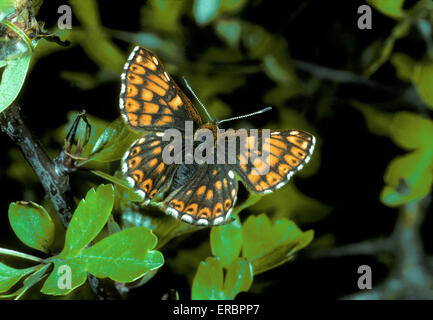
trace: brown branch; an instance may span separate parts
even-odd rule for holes
[[[0,129],[4,132],[19,146],[24,156],[38,177],[47,195],[49,196],[62,224],[66,229],[72,216],[72,199],[69,194],[69,178],[67,173],[58,162],[50,159],[40,142],[24,123],[20,107],[14,103],[0,114]]]

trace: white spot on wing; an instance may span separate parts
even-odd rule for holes
[[[168,214],[174,217],[175,218],[177,218],[179,214],[178,211],[173,208],[169,207],[167,207],[166,212]]]
[[[195,223],[198,225],[203,225],[207,226],[208,224],[208,220],[204,219],[200,219]]]
[[[281,183],[277,184],[275,188],[278,189],[284,186],[285,184],[285,182],[279,182]]]
[[[133,178],[129,177],[126,178],[127,180],[128,185],[132,188],[133,186],[134,188],[135,183],[135,180]]]
[[[229,177],[232,179],[234,179],[235,176],[232,170],[231,169],[228,173]]]
[[[192,223],[193,219],[190,215],[186,214],[185,214],[181,217],[181,221],[182,219],[183,221],[188,223]]]
[[[276,135],[280,134],[280,132],[272,132],[271,135]]]
[[[217,218],[213,221],[213,225],[217,225],[221,224],[224,220],[223,217],[219,217]]]
[[[171,81],[170,80],[168,73],[165,71],[164,72],[164,76],[166,77],[167,81]]]
[[[153,56],[152,59],[154,63],[158,66],[159,64],[158,59],[157,61],[156,57]]]

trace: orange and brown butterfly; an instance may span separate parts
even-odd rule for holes
[[[185,222],[201,226],[221,225],[228,222],[237,197],[238,187],[236,173],[249,191],[254,193],[265,194],[280,188],[286,184],[295,172],[299,171],[310,159],[315,145],[314,135],[298,130],[289,130],[271,131],[270,136],[263,139],[261,133],[257,136],[248,136],[247,143],[268,148],[270,155],[265,158],[270,172],[262,174],[263,163],[256,158],[253,162],[246,154],[238,153],[236,164],[168,164],[164,163],[162,155],[169,142],[162,139],[165,129],[178,129],[185,139],[185,121],[193,121],[194,129],[209,128],[216,136],[217,128],[217,121],[204,122],[188,98],[167,72],[159,59],[152,52],[137,46],[128,58],[121,77],[120,108],[122,116],[130,127],[143,132],[143,136],[133,143],[122,159],[122,170],[129,184],[142,197],[145,204],[157,196],[161,196],[163,207],[166,213]]]

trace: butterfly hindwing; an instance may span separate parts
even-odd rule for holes
[[[170,193],[164,201],[164,206],[167,213],[188,223],[205,226],[216,225],[220,225],[226,223],[229,218],[236,199],[238,187],[236,178],[234,173],[229,167],[222,165],[202,164],[196,166],[194,171],[190,177],[186,177],[185,183],[177,189]],[[179,168],[173,180],[176,180],[176,175],[182,173],[182,168]]]
[[[169,141],[163,141],[160,133],[150,133],[135,141],[122,160],[122,170],[128,181],[129,185],[135,189],[137,193],[141,195],[144,202],[152,199],[157,195],[165,191],[170,185],[172,178],[177,166],[176,164],[172,164],[168,165],[164,163],[162,155],[164,148],[168,146]]]
[[[122,83],[120,95],[120,107],[122,116],[131,127],[138,130],[157,131],[162,131],[173,128],[183,131],[185,130],[185,121],[192,120],[201,125],[201,119],[189,100],[167,72],[162,64],[156,56],[146,49],[137,46],[133,51],[130,56],[124,67],[124,71],[122,75]]]

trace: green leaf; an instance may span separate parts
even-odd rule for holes
[[[228,269],[225,279],[224,284],[224,292],[228,299],[234,299],[237,294],[241,292],[247,292],[250,288],[253,282],[253,268],[248,259],[244,258],[238,258],[232,262]]]
[[[394,142],[399,146],[405,149],[411,150],[421,148],[433,149],[433,121],[422,117],[416,114],[408,112],[399,112],[394,114],[390,127],[391,136]]]
[[[0,84],[0,113],[5,109],[15,100],[19,93],[24,82],[30,62],[31,57],[30,53],[17,59],[9,60],[4,70]]]
[[[404,16],[403,5],[405,0],[367,0],[368,3],[378,10],[378,11],[387,16],[395,19],[399,19],[403,17]]]
[[[269,218],[264,214],[257,216],[250,216],[244,224],[242,229],[243,233],[243,246],[242,250],[243,256],[249,259],[253,266],[255,275],[275,267],[291,259],[295,253],[309,244],[313,238],[313,231],[302,232],[293,221],[286,219],[276,220],[273,226]]]
[[[365,104],[360,103],[354,100],[351,104],[362,113],[365,119],[368,130],[373,133],[380,136],[390,136],[390,127],[393,119],[393,115],[391,114],[379,111]]]
[[[41,292],[53,295],[65,295],[84,283],[88,272],[100,278],[108,277],[115,281],[122,282],[131,282],[162,266],[164,262],[162,254],[158,251],[152,249],[156,246],[157,239],[149,229],[144,227],[134,227],[113,234],[103,239],[93,246],[81,251],[77,256],[65,258],[58,256],[51,259],[55,266],[53,271],[45,282]],[[65,280],[68,275],[70,276],[70,287],[66,286],[59,286],[59,283],[68,284]]]
[[[111,235],[105,238],[90,248],[84,250],[79,258],[87,260],[87,270],[98,278],[102,278],[109,277],[113,280],[120,282],[130,282],[139,278],[149,271],[157,269],[163,265],[164,261],[163,255],[159,251],[153,250],[157,243],[157,239],[150,229],[143,227],[133,227]]]
[[[198,270],[194,278],[192,286],[192,291],[191,300],[222,300],[226,299],[223,290],[223,270],[220,264],[218,259],[214,257],[208,257],[206,260],[201,262],[198,268]]]
[[[407,203],[415,199],[421,198],[430,193],[433,181],[433,150],[421,149],[393,159],[389,164],[384,175],[384,178],[386,185],[382,191],[380,197],[383,204],[392,207],[400,206],[402,204]]]
[[[81,260],[72,258],[68,259],[63,259],[53,258],[52,260],[54,263],[54,268],[41,289],[41,293],[52,295],[65,295],[69,293],[86,282],[87,277],[86,264]],[[68,285],[68,279],[70,279],[70,288]]]
[[[194,16],[196,20],[199,25],[205,25],[212,21],[216,16],[219,8],[220,6],[221,0],[195,0],[194,3],[194,9],[193,7]]]
[[[210,240],[211,250],[213,255],[219,257],[221,265],[224,267],[228,267],[239,255],[241,250],[242,244],[242,227],[239,220],[238,216],[231,214],[236,220],[228,224],[216,227],[212,227],[210,234]]]
[[[394,54],[393,54],[390,61],[391,63],[395,68],[397,72],[397,76],[401,79],[405,81],[411,81],[413,76],[414,70],[414,68],[416,64],[410,57],[405,54],[401,53],[396,53]]]
[[[20,288],[14,292],[9,294],[0,296],[0,298],[11,298],[15,297],[15,301],[16,300],[20,299],[27,291],[46,276],[46,273],[51,266],[51,262],[47,264],[39,265],[34,267],[36,271],[26,278],[23,282],[24,286]]]
[[[433,63],[428,61],[418,64],[414,68],[413,77],[413,81],[421,98],[429,107],[433,109]]]
[[[146,4],[142,9],[141,24],[145,26],[149,29],[161,31],[161,34],[172,33],[178,33],[182,31],[182,24],[180,23],[180,19],[182,14],[189,6],[188,2],[183,1],[161,0],[149,0]]]
[[[5,292],[11,288],[14,285],[23,277],[28,274],[36,270],[36,267],[34,267],[23,269],[16,269],[8,266],[0,262],[0,293]]]
[[[109,125],[99,137],[94,146],[89,157],[91,162],[92,160],[105,162],[114,161],[121,159],[125,153],[130,147],[134,141],[143,136],[143,132],[132,131],[126,126],[122,117],[119,117]]]
[[[59,256],[65,257],[69,256],[71,257],[75,256],[98,235],[107,221],[113,207],[114,201],[114,191],[113,187],[110,183],[109,185],[101,185],[96,190],[90,189],[85,198],[86,199],[81,200],[72,218],[67,230],[64,248]]]
[[[241,23],[237,20],[222,19],[218,20],[215,26],[217,35],[222,38],[229,46],[234,47],[238,45],[240,39],[241,31]]]
[[[22,201],[20,202],[11,203],[9,207],[9,217],[10,223],[17,237],[25,244],[30,247],[41,251],[47,253],[54,240],[55,229],[53,221],[47,211],[41,206],[35,203]]]

